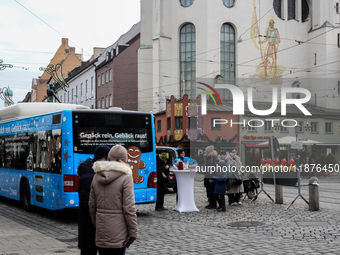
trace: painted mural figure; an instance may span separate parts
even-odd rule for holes
[[[274,27],[275,23],[273,19],[270,19],[269,24],[270,25],[266,28],[265,35],[265,39],[263,40],[259,40],[258,43],[261,44],[267,43],[264,53],[263,63],[265,75],[265,79],[267,76],[268,64],[270,67],[270,72],[273,72],[273,68],[274,70],[274,77],[276,77],[277,71],[277,58],[278,46],[281,42],[279,33],[278,29]]]
[[[281,42],[280,34],[278,30],[275,26],[277,25],[275,18],[272,16],[267,17],[267,26],[265,30],[264,34],[260,34],[259,21],[257,18],[256,1],[254,0],[254,8],[252,17],[251,24],[250,36],[255,48],[259,50],[261,54],[261,61],[256,69],[256,73],[249,76],[254,82],[258,82],[256,79],[266,80],[265,82],[269,84],[274,85],[281,84],[283,79],[281,79],[283,72],[287,69],[283,66],[278,64],[278,58],[279,46]],[[259,39],[264,36],[263,40]]]

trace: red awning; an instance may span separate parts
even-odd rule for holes
[[[245,146],[248,147],[258,147],[256,148],[264,147],[268,147],[268,145],[264,144],[266,145],[261,145],[253,143],[245,143]]]

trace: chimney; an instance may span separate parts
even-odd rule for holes
[[[69,50],[70,50],[70,54],[75,54],[75,47],[70,47]]]
[[[105,50],[105,48],[95,47],[93,49],[94,54],[93,55],[94,59],[95,58],[99,57]]]
[[[68,45],[68,38],[62,38],[62,45]]]

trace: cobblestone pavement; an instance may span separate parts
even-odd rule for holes
[[[207,204],[207,200],[204,187],[202,182],[195,182],[195,203],[200,212],[190,213],[180,213],[171,210],[175,205],[176,196],[173,192],[165,195],[165,206],[170,210],[159,212],[154,210],[154,204],[137,205],[139,230],[138,240],[127,250],[127,254],[253,254],[340,254],[340,206],[336,204],[324,203],[320,201],[320,210],[312,213],[300,197],[293,206],[286,211],[285,208],[297,193],[297,189],[284,187],[284,205],[273,204],[266,195],[261,194],[257,200],[250,204],[247,197],[240,206],[227,206],[227,211],[223,213],[203,208]],[[12,255],[17,254],[79,254],[77,247],[77,219],[75,212],[48,212],[41,210],[29,213],[22,210],[17,204],[1,199],[0,204],[0,254]],[[323,184],[331,194],[324,193],[339,204],[339,180]],[[274,198],[274,186],[265,184],[265,190]],[[23,239],[25,244],[34,243],[32,249],[24,251],[15,249],[22,249]],[[11,242],[11,249],[7,250],[3,248],[15,234],[18,238]],[[304,187],[301,192],[308,200],[308,187]]]
[[[285,203],[281,205],[273,203],[263,192],[256,201],[250,204],[247,197],[240,206],[227,206],[227,212],[223,213],[203,208],[207,203],[203,184],[195,182],[195,201],[200,213],[180,213],[170,210],[162,212],[154,211],[154,205],[138,206],[138,211],[141,215],[139,219],[140,232],[148,232],[153,238],[149,239],[139,238],[137,243],[129,250],[130,254],[248,254],[254,253],[259,254],[340,254],[340,206],[336,206],[331,209],[323,209],[320,202],[321,209],[316,212],[310,212],[308,207],[300,197],[293,206],[286,211],[287,204],[292,201],[297,193],[297,188],[284,187]],[[175,206],[175,194],[168,194],[165,199],[169,210]],[[167,237],[163,240],[163,249],[155,253],[151,253],[153,247],[160,246],[159,239],[164,233]],[[339,182],[327,183],[327,187],[333,187],[338,192],[333,194],[340,200]],[[150,248],[146,248],[145,252],[138,249],[140,241],[150,243]],[[274,198],[274,185],[266,185],[265,189]],[[308,187],[301,191],[308,200]],[[153,220],[148,222],[148,216]],[[149,224],[143,224],[144,220]],[[160,223],[162,228],[157,227]]]

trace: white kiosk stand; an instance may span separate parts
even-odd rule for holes
[[[188,170],[170,170],[175,173],[177,181],[177,182],[178,201],[176,207],[172,210],[175,210],[179,212],[197,212],[199,211],[195,205],[194,198],[194,178],[195,172]]]

